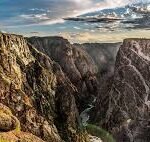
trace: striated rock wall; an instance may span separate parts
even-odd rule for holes
[[[99,114],[97,117],[104,113],[105,110],[106,112],[101,121],[101,125],[111,131],[114,135],[118,142],[124,141],[127,142],[148,142],[150,137],[149,132],[150,107],[149,109],[150,103],[149,99],[150,91],[150,67],[149,69],[150,63],[150,40],[146,39],[126,39],[123,43],[119,50],[116,58],[116,62],[114,75],[112,83],[108,88],[106,87],[108,91],[106,95],[108,100],[104,102],[100,101],[101,100],[97,101],[97,111],[99,108]],[[105,94],[100,94],[103,95]]]
[[[70,81],[63,72],[58,64],[50,59],[50,58],[36,49],[30,44],[21,36],[5,34],[0,34],[0,103],[1,103],[7,106],[11,109],[13,114],[17,117],[20,122],[21,127],[23,131],[31,133],[41,138],[46,141],[51,142],[61,142],[64,140],[70,142],[85,142],[87,138],[86,137],[86,133],[79,131],[79,118],[78,111],[74,97],[77,92],[76,88]]]
[[[27,40],[32,44],[40,51],[46,54],[47,55],[61,66],[62,70],[72,83],[77,89],[78,92],[76,96],[76,100],[78,103],[78,107],[80,111],[80,112],[86,108],[89,103],[93,98],[93,97],[97,95],[97,81],[96,77],[97,71],[97,67],[92,59],[87,52],[79,47],[76,46],[69,43],[68,40],[64,39],[60,37],[32,37]]]
[[[56,83],[54,82],[56,77],[52,71],[47,68],[34,57],[30,51],[29,47],[26,40],[21,36],[1,34],[0,37],[0,81],[0,102],[10,107],[12,111],[20,121],[22,126],[23,131],[28,131],[38,136],[43,138],[44,140],[61,141],[61,139],[58,134],[57,130],[53,122],[54,108],[54,102],[53,87]],[[47,107],[47,111],[48,111],[47,115],[48,121],[46,121],[44,112],[42,112],[44,107]],[[41,57],[46,58],[46,56],[41,53]],[[36,78],[33,78],[35,74]],[[31,85],[33,82],[34,86]],[[44,100],[48,103],[44,102]],[[40,104],[40,102],[44,104]]]
[[[98,71],[100,75],[100,79],[103,75],[110,74],[111,76],[114,72],[115,62],[117,53],[119,48],[121,44],[122,43],[86,43],[82,44],[75,44],[75,45],[80,47],[81,48],[82,48],[91,56],[98,68]]]
[[[3,142],[19,142],[17,141],[24,142],[22,141],[31,142],[35,141],[38,142],[44,142],[43,140],[31,134],[26,132],[22,132],[20,127],[20,123],[18,119],[14,116],[9,108],[2,104],[0,104],[0,141]]]

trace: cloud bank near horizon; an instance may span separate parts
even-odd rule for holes
[[[150,2],[150,0],[37,0],[31,0],[33,1],[25,0],[1,0],[0,3],[0,25],[2,25],[6,27],[26,25],[31,25],[35,24],[48,25],[58,23],[62,23],[63,21],[62,19],[66,17],[73,16],[81,15],[82,14],[95,11],[104,8],[118,7],[137,2]]]

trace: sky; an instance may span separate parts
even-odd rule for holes
[[[40,36],[59,35],[63,36],[74,42],[73,39],[77,42],[89,42],[87,41],[100,42],[107,41],[107,36],[109,40],[108,42],[113,42],[120,40],[128,35],[123,35],[123,33],[128,34],[134,36],[137,30],[142,30],[143,35],[145,34],[147,37],[149,31],[144,29],[137,29],[133,31],[129,30],[126,31],[122,30],[122,36],[119,40],[119,36],[117,34],[117,30],[113,31],[108,31],[108,28],[105,32],[103,27],[101,31],[94,28],[100,26],[102,27],[103,25],[96,22],[95,23],[91,23],[75,21],[67,21],[63,19],[69,17],[74,17],[84,15],[88,13],[93,13],[92,17],[93,16],[103,9],[123,7],[129,4],[137,3],[141,2],[149,4],[150,0],[0,0],[0,30],[6,32],[14,33],[18,34],[22,34],[25,36]],[[101,40],[98,39],[102,36]],[[114,22],[113,25],[114,27]],[[114,40],[113,38],[114,35]]]

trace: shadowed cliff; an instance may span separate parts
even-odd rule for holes
[[[150,51],[150,40],[146,39],[126,39],[123,43],[119,50],[116,59],[114,76],[109,86],[107,83],[103,89],[106,94],[99,94],[99,96],[96,103],[95,112],[97,116],[95,117],[95,121],[99,123],[103,127],[107,129],[112,132],[118,142],[124,141],[127,142],[148,142],[150,137],[149,132],[149,117],[150,119],[149,110],[149,97],[150,93],[149,91],[150,85],[149,81],[150,73],[149,67]],[[103,100],[103,96],[105,96],[105,100]]]
[[[61,37],[41,37],[43,38],[37,37],[32,37],[27,40],[33,45],[40,51],[46,54],[47,55],[61,66],[62,70],[70,80],[76,88],[78,92],[76,96],[76,101],[80,112],[84,110],[97,94],[97,89],[98,84],[96,76],[97,72],[98,72],[97,67],[94,61],[91,57],[86,51],[79,47],[77,47],[69,43],[68,40],[64,39]]]

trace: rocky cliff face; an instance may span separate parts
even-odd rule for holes
[[[97,95],[97,78],[96,80],[97,67],[94,62],[92,58],[89,56],[87,52],[76,46],[69,43],[68,40],[64,39],[60,37],[42,37],[44,38],[36,37],[31,37],[33,38],[28,38],[28,41],[33,45],[40,51],[44,53],[60,65],[62,69],[65,74],[70,80],[76,88],[78,92],[76,96],[76,99],[78,103],[78,107],[80,111],[87,107],[87,105],[91,100],[95,96]]]
[[[39,137],[45,141],[52,142],[61,142],[64,140],[70,142],[86,142],[86,134],[80,131],[78,126],[80,122],[79,117],[78,110],[76,106],[75,98],[75,94],[77,94],[77,90],[75,86],[71,83],[69,79],[63,72],[61,68],[57,63],[53,61],[47,56],[36,49],[30,44],[21,36],[12,35],[6,34],[0,34],[0,103],[10,108],[15,116],[20,122],[21,127],[22,131],[29,132]],[[4,118],[4,120],[11,124],[1,129],[1,132],[6,131],[10,131],[14,125],[11,121],[9,117]],[[18,137],[18,132],[15,136]]]
[[[31,142],[35,141],[38,142],[44,142],[43,140],[31,134],[26,132],[22,132],[20,129],[21,129],[19,120],[14,116],[9,108],[2,104],[0,104],[0,141],[3,142],[19,142],[17,141],[24,142],[22,141]]]
[[[118,142],[149,142],[150,137],[149,133],[150,127],[150,103],[149,99],[150,91],[150,40],[142,39],[125,39],[118,52],[119,43],[111,46],[113,47],[108,46],[99,48],[99,44],[72,45],[66,40],[60,37],[34,37],[25,39],[24,37],[15,35],[3,34],[1,32],[0,37],[0,140],[5,141],[25,141],[29,142],[33,141],[42,142],[89,142],[90,140],[87,133],[83,129],[80,116],[80,112],[86,108],[91,101],[96,104],[90,115],[92,121],[110,131],[114,136]],[[116,60],[115,67],[113,67],[117,50],[118,54]],[[97,72],[100,76],[99,85],[97,81]],[[92,101],[96,96],[97,98],[96,102]]]
[[[150,103],[149,99],[150,91],[150,67],[149,69],[150,63],[150,40],[142,39],[128,39],[124,41],[122,46],[121,46],[117,55],[114,76],[111,85],[106,87],[108,91],[106,94],[107,98],[106,97],[107,101],[97,100],[97,109],[101,113],[96,117],[102,117],[99,115],[104,114],[104,110],[106,112],[103,116],[100,121],[101,125],[103,126],[112,132],[116,138],[118,142],[124,141],[127,142],[148,142],[150,137],[149,132],[149,126],[150,128],[149,122],[150,114],[149,116],[150,109],[149,107]],[[105,94],[100,94],[103,95]]]
[[[102,75],[111,74],[111,76],[114,72],[115,62],[117,53],[119,48],[121,44],[122,43],[86,43],[82,44],[75,44],[75,45],[80,47],[81,48],[82,48],[87,51],[87,53],[91,56],[95,63],[98,68],[98,72],[100,73],[100,77],[104,76]]]

